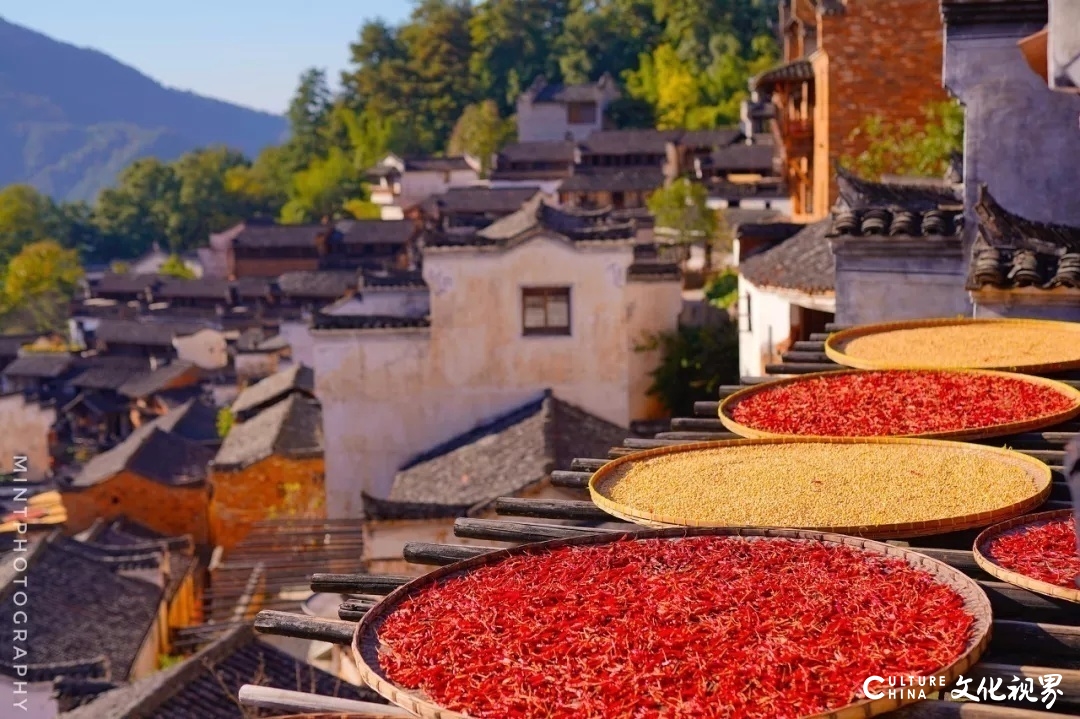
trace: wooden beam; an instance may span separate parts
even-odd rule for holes
[[[497,547],[490,547],[443,544],[420,542],[410,542],[405,545],[403,553],[405,560],[415,564],[438,566],[443,566],[484,554],[491,551],[496,551]]]
[[[414,716],[405,710],[395,706],[332,697],[249,684],[241,687],[237,696],[242,706],[275,711],[279,714],[320,713],[330,712],[346,714],[357,719],[402,719]]]
[[[350,647],[356,627],[355,623],[339,620],[314,618],[299,614],[269,610],[264,610],[257,614],[254,621],[254,629],[260,633],[319,641]]]
[[[351,599],[340,603],[339,608],[338,615],[341,620],[352,622],[357,622],[378,602],[371,600],[355,599]]]
[[[473,518],[457,518],[454,527],[454,535],[463,538],[521,543],[528,542],[536,542],[574,537],[604,532],[615,532],[620,530],[583,527],[565,526]]]
[[[1020,709],[989,704],[929,700],[916,703],[887,714],[882,715],[883,719],[1066,719],[1074,715],[1054,713],[1036,710]]]
[[[1003,650],[1010,650],[1017,653],[1036,654],[1054,658],[1073,659],[1080,657],[1080,627],[1001,619],[996,619],[993,624],[991,649],[996,651]]]
[[[591,521],[621,521],[603,511],[591,501],[582,501],[534,498],[503,497],[497,499],[494,505],[495,511],[501,515],[570,520]]]
[[[405,582],[409,581],[412,577],[397,575],[348,574],[313,574],[310,581],[312,591],[331,593],[384,595],[389,593]]]

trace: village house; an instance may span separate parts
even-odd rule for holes
[[[539,397],[411,459],[397,471],[387,498],[364,495],[364,558],[366,571],[374,573],[416,573],[418,567],[402,560],[403,544],[414,541],[445,542],[452,539],[454,518],[465,516],[482,516],[491,512],[491,504],[497,497],[512,496],[575,498],[574,494],[549,485],[550,472],[557,469],[568,469],[574,456],[601,456],[625,438],[626,430],[565,402],[546,391]]]
[[[538,185],[528,185],[520,187],[478,187],[456,188],[429,197],[416,208],[427,231],[449,234],[469,234],[486,227],[501,218],[516,212],[525,203],[542,191]]]
[[[526,91],[519,96],[516,105],[516,115],[519,143],[570,140],[583,140],[595,131],[603,129],[606,108],[621,95],[613,78],[606,73],[594,83],[568,86],[550,83],[542,76],[537,77]]]
[[[539,187],[542,192],[549,195],[555,193],[561,182],[572,174],[576,155],[574,142],[570,140],[561,140],[520,142],[506,145],[493,157],[490,172],[490,187],[495,188]]]
[[[53,532],[37,532],[29,536],[29,550],[19,555],[27,560],[27,568],[21,574],[33,594],[32,608],[17,600],[15,582],[21,575],[8,569],[14,558],[15,533],[2,535],[5,573],[0,578],[0,630],[8,637],[19,636],[15,629],[25,631],[25,640],[19,646],[28,654],[21,660],[9,652],[0,661],[0,673],[15,681],[26,682],[26,711],[19,714],[37,719],[52,719],[60,709],[53,694],[53,682],[63,677],[84,681],[127,682],[151,676],[158,670],[160,657],[169,651],[169,619],[190,596],[190,562],[171,568],[172,554],[166,543],[146,546],[77,541]]]
[[[232,351],[234,367],[238,386],[244,387],[267,377],[285,368],[291,362],[292,350],[286,339],[280,334],[270,335],[261,329],[253,328],[239,335]]]
[[[636,225],[599,212],[583,213],[558,209],[536,197],[515,213],[499,220],[467,240],[425,245],[423,263],[424,288],[394,294],[400,302],[426,291],[428,312],[415,305],[408,312],[390,307],[366,313],[360,308],[376,295],[362,290],[351,311],[321,314],[313,331],[316,392],[322,403],[326,431],[327,507],[332,516],[359,516],[362,492],[385,499],[398,469],[414,456],[525,403],[538,392],[549,387],[559,396],[575,396],[581,409],[618,426],[657,415],[661,408],[647,392],[658,352],[638,350],[648,335],[675,329],[682,304],[680,275],[674,266],[647,267],[635,264]]]
[[[162,266],[172,254],[163,250],[156,241],[149,250],[139,257],[126,263],[126,272],[137,275],[150,275],[159,273]],[[178,256],[184,267],[196,277],[201,277],[203,269],[196,252],[187,252]]]
[[[481,178],[482,165],[480,159],[467,155],[437,158],[402,158],[391,153],[367,172],[368,178],[374,182],[371,191],[371,201],[381,207],[381,220],[404,220],[407,211],[430,196],[444,193],[451,189],[481,185],[485,184]]]
[[[0,473],[12,473],[15,469],[16,457],[25,457],[25,477],[30,481],[39,481],[50,475],[53,463],[50,434],[57,417],[55,404],[28,397],[23,392],[15,391],[0,394],[0,461]]]
[[[206,442],[205,414],[194,416],[201,421],[183,422],[189,412],[196,412],[198,400],[193,400],[136,429],[122,442],[110,450],[93,457],[72,477],[61,484],[64,505],[68,514],[67,532],[76,533],[87,529],[98,519],[110,520],[125,516],[152,530],[168,536],[189,535],[198,545],[208,542],[207,514],[209,495],[207,481],[207,466],[215,452]]]
[[[273,278],[290,271],[309,271],[321,269],[380,269],[407,266],[411,259],[411,245],[417,233],[414,224],[407,219],[392,220],[344,220],[334,224],[278,225],[269,221],[249,220],[221,233],[211,235],[204,261],[207,265],[206,276],[225,278]]]
[[[941,85],[942,23],[938,0],[785,0],[780,3],[780,28],[783,35],[783,62],[751,80],[751,89],[759,100],[773,100],[778,114],[771,124],[782,152],[782,175],[790,196],[792,217],[802,222],[823,219],[839,195],[832,171],[837,160],[865,151],[870,138],[852,134],[868,116],[878,116],[888,123],[912,122],[919,126],[926,122],[925,107],[948,99]]]
[[[316,692],[328,697],[386,705],[385,700],[368,688],[348,683],[297,658],[257,636],[249,624],[231,628],[213,642],[183,661],[152,676],[128,684],[74,679],[57,682],[55,691],[60,713],[58,719],[125,719],[129,717],[154,717],[162,719],[247,719],[252,716],[250,709],[238,705],[237,696],[242,685],[250,684],[290,691]]]
[[[311,368],[299,364],[248,387],[237,398],[231,408],[234,423],[211,464],[210,481],[213,488],[209,509],[211,537],[214,545],[228,549],[233,547],[245,537],[256,522],[283,517],[324,517],[326,512],[324,483],[323,434],[320,405],[313,397],[314,380]]]

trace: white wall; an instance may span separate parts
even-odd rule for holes
[[[411,290],[369,289],[363,289],[360,298],[352,297],[324,310],[325,314],[333,316],[393,316],[424,317],[430,310],[430,294],[427,289]]]
[[[739,354],[740,376],[764,376],[765,365],[779,358],[774,353],[776,347],[787,340],[790,334],[792,306],[789,300],[757,287],[740,275],[739,280]],[[749,313],[746,305],[749,297]]]
[[[203,369],[219,369],[225,367],[228,362],[227,344],[224,334],[218,331],[210,329],[205,329],[188,336],[174,338],[173,344],[180,359],[191,362]]]
[[[23,476],[32,481],[41,480],[50,473],[49,432],[56,419],[55,408],[45,407],[33,402],[26,402],[21,392],[0,396],[0,471],[7,473],[13,471],[14,456],[24,455],[28,458],[26,464],[27,473]]]
[[[626,269],[632,261],[631,245],[606,243],[596,248],[574,248],[556,239],[537,238],[508,251],[427,252],[423,270],[431,292],[431,329],[314,331],[317,393],[322,403],[326,440],[327,506],[335,516],[356,516],[360,511],[360,489],[385,497],[397,469],[410,458],[534,398],[545,388],[598,416],[625,427],[647,404],[633,395],[642,385],[648,362],[632,350],[641,333],[675,328],[681,304],[681,283],[626,283]],[[522,286],[571,286],[571,336],[522,336],[521,290]]]
[[[523,98],[517,104],[518,142],[557,141],[564,140],[571,129],[567,121],[567,108],[561,104],[553,103],[534,104]],[[574,135],[574,140],[583,140],[594,128],[590,128],[580,136]]]
[[[279,333],[290,346],[292,361],[304,364],[309,367],[314,367],[314,341],[311,334],[309,324],[307,320],[295,321],[281,322],[279,326]]]

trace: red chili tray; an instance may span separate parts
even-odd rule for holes
[[[474,571],[507,561],[523,561],[530,557],[561,549],[607,545],[623,541],[656,540],[682,541],[688,538],[716,537],[738,539],[748,542],[799,540],[846,547],[857,553],[861,551],[901,560],[913,567],[931,575],[931,583],[949,587],[959,596],[961,611],[972,619],[964,647],[950,665],[923,674],[938,678],[947,686],[977,661],[988,645],[991,622],[991,610],[988,599],[975,582],[954,568],[907,549],[844,535],[781,529],[712,528],[708,529],[683,529],[596,535],[526,545],[488,553],[438,569],[403,586],[385,598],[365,615],[357,628],[351,648],[363,681],[388,700],[420,717],[428,719],[467,719],[467,715],[444,707],[422,692],[404,687],[389,678],[386,662],[395,663],[382,653],[389,650],[380,643],[379,635],[385,624],[399,611],[406,612],[396,618],[398,623],[409,622],[416,605],[405,603],[451,579],[467,578]],[[805,715],[799,719],[852,719],[868,717],[894,710],[914,700],[886,695],[879,699],[861,699],[843,706],[836,706],[820,713]],[[454,655],[447,655],[440,647],[438,660],[430,667],[446,676],[448,683],[477,675],[465,674],[454,666]],[[471,622],[483,624],[494,621],[489,614],[498,608],[485,610],[485,605],[477,604],[474,614],[470,608]],[[419,618],[417,626],[437,631],[451,620]],[[565,598],[547,607],[549,616],[562,610],[566,602],[573,604],[575,595],[571,587]],[[515,671],[534,670],[548,682],[542,658],[538,655],[535,666],[520,665]],[[496,682],[493,686],[501,686],[497,666],[485,671],[494,675],[478,681]],[[641,615],[610,608],[613,616],[635,619]],[[835,570],[820,577],[828,581],[844,581]],[[723,653],[737,656],[738,645],[725,643]],[[618,571],[620,565],[614,557],[607,568],[600,567],[597,571]],[[619,655],[612,660],[613,664],[635,662],[633,658]],[[535,716],[538,708],[514,713],[515,717]],[[562,670],[554,680],[557,684],[565,684],[568,673]],[[580,712],[581,702],[563,708],[567,711]],[[488,631],[484,637],[498,645],[499,639]],[[784,623],[785,641],[790,641],[791,631]],[[650,618],[654,625],[664,617],[662,613]],[[693,597],[694,585],[688,585],[686,597]],[[535,626],[538,638],[546,625]],[[592,719],[592,714],[580,713],[581,719]],[[595,637],[612,637],[610,632],[602,632]],[[722,614],[711,621],[721,621],[726,615]],[[615,674],[611,679],[624,687]],[[801,650],[794,648],[785,650],[790,654]],[[848,649],[861,644],[842,644]],[[544,710],[549,713],[553,708],[549,703]],[[621,714],[603,719],[621,719]],[[669,697],[674,701],[682,701],[682,697]],[[771,713],[780,707],[774,706],[767,711]],[[920,621],[924,621],[926,614],[920,613]],[[608,551],[601,556],[616,556]],[[805,580],[789,579],[797,584]],[[702,621],[710,620],[694,613]],[[811,624],[808,630],[821,628]],[[821,636],[827,636],[827,631],[820,630]],[[528,602],[528,594],[521,597]],[[814,552],[811,546],[806,552]],[[706,601],[698,597],[694,601]],[[405,624],[408,630],[414,626]],[[563,652],[560,656],[572,656]],[[782,694],[777,701],[783,702]],[[720,631],[714,627],[710,631]]]
[[[1072,518],[1073,509],[1060,510],[1024,515],[993,525],[982,532],[976,539],[973,550],[976,562],[986,572],[1003,581],[1036,593],[1080,604],[1080,588],[1064,587],[1034,578],[1006,568],[994,561],[990,556],[989,545],[994,539],[1009,532],[1025,529],[1049,521]]]

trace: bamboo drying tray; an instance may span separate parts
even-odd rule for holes
[[[861,326],[838,332],[829,336],[824,345],[825,352],[829,359],[841,365],[858,369],[943,369],[947,367],[933,364],[914,364],[899,357],[894,361],[883,361],[861,358],[849,355],[845,350],[847,343],[858,338],[884,333],[904,330],[984,324],[991,324],[1033,327],[1048,332],[1077,332],[1077,347],[1080,347],[1080,323],[1046,320],[1018,319],[932,319],[894,322]],[[1073,357],[1064,357],[1057,362],[1027,363],[1023,362],[992,366],[969,367],[969,369],[986,369],[1009,370],[1030,373],[1051,373],[1080,368],[1080,351]]]
[[[680,528],[654,531],[596,535],[531,544],[495,551],[439,568],[396,589],[367,613],[357,626],[352,645],[352,652],[363,681],[381,696],[423,719],[469,719],[467,715],[440,707],[421,693],[398,686],[388,678],[380,663],[378,633],[382,624],[401,603],[427,587],[514,556],[552,550],[568,546],[598,545],[626,539],[677,538],[693,536],[732,536],[812,540],[847,546],[902,559],[912,566],[930,573],[939,581],[951,587],[964,598],[965,608],[975,620],[965,652],[949,666],[932,674],[947,677],[947,686],[977,662],[989,643],[992,616],[989,599],[974,581],[954,568],[908,549],[839,534],[768,528]],[[828,712],[813,715],[802,719],[860,719],[892,711],[917,700],[886,697],[875,700],[864,699]]]
[[[976,562],[987,573],[1003,581],[1036,593],[1080,604],[1080,588],[1061,587],[1045,581],[1039,580],[1001,566],[989,557],[988,545],[991,540],[1008,531],[1021,527],[1033,525],[1050,520],[1066,519],[1073,516],[1073,511],[1068,509],[1019,516],[994,525],[982,532],[975,541],[973,551]]]
[[[855,526],[800,526],[795,529],[843,534],[876,539],[901,539],[939,534],[983,527],[1021,515],[1041,505],[1049,496],[1052,478],[1051,470],[1042,462],[1010,450],[952,441],[897,438],[801,438],[727,440],[682,444],[635,452],[609,462],[593,474],[589,482],[589,492],[594,503],[605,512],[620,519],[653,528],[706,527],[718,525],[693,519],[660,515],[613,501],[600,488],[623,465],[662,456],[728,447],[803,444],[908,445],[915,451],[920,447],[950,447],[957,450],[996,458],[1024,469],[1032,480],[1035,491],[1028,498],[994,510],[935,520]]]
[[[1074,404],[1070,409],[1033,419],[1006,423],[984,427],[904,435],[873,435],[867,437],[883,437],[966,440],[985,439],[1041,429],[1059,424],[1080,415],[1080,391],[1064,383],[1042,377],[992,370],[964,369],[943,369],[931,371],[988,376],[998,376],[1051,388],[1070,398]],[[719,419],[726,428],[742,437],[751,439],[778,438],[806,438],[812,435],[794,435],[769,432],[742,424],[731,418],[731,412],[737,404],[751,397],[781,386],[811,381],[819,378],[859,373],[876,370],[843,369],[835,371],[811,373],[772,381],[746,387],[726,397],[719,405]],[[896,368],[892,371],[929,371],[925,369]]]

